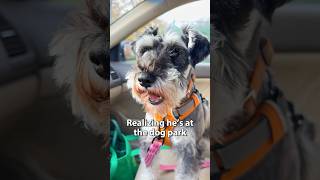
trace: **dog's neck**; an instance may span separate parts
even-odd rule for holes
[[[256,12],[252,12],[251,21],[245,29],[240,31],[235,34],[223,36],[218,34],[215,35],[222,37],[213,37],[222,41],[215,47],[214,59],[215,61],[213,66],[214,71],[213,102],[214,106],[212,114],[213,118],[213,132],[212,136],[216,142],[223,140],[223,135],[230,132],[235,131],[247,124],[250,119],[250,117],[243,108],[243,104],[250,91],[249,87],[250,81],[250,77],[254,69],[257,57],[260,52],[259,49],[259,45],[261,38],[267,38],[268,34],[266,33],[269,23],[266,22],[259,18]],[[270,80],[266,76],[263,81],[261,90],[258,95],[257,103],[259,103],[266,98],[267,94],[269,91],[267,83]]]
[[[192,94],[195,89],[195,84],[194,86],[195,78],[195,68],[190,65],[189,65],[185,71],[183,75],[183,77],[187,80],[187,84],[185,93],[186,93],[184,97],[180,100],[180,103],[178,107],[174,107],[177,108],[181,107],[184,103],[190,99]]]

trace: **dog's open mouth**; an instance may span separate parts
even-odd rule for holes
[[[148,98],[149,103],[153,105],[157,105],[161,104],[164,100],[164,98],[161,94],[154,90],[148,89],[149,90],[145,89],[137,88],[136,90],[139,95]]]
[[[155,94],[149,94],[149,100],[150,104],[154,105],[158,105],[162,103],[163,101],[163,97],[160,96]]]

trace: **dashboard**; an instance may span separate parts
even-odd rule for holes
[[[0,100],[0,122],[9,115],[16,113],[25,108],[31,105],[40,97],[48,97],[59,91],[56,87],[52,78],[52,72],[53,58],[49,56],[48,49],[48,45],[55,33],[61,25],[67,14],[69,14],[75,7],[71,4],[65,4],[60,2],[46,1],[0,1]]]
[[[29,73],[34,71],[36,67],[36,56],[34,52],[27,42],[27,40],[22,38],[21,33],[9,23],[9,22],[4,16],[0,14],[0,42],[1,40],[0,47],[0,84],[8,82],[20,77],[22,77]]]

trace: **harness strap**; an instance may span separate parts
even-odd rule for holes
[[[242,175],[257,164],[260,161],[264,158],[267,153],[271,151],[272,147],[281,140],[284,135],[287,131],[287,129],[284,118],[281,112],[275,103],[271,101],[265,101],[258,109],[256,114],[254,115],[254,119],[260,119],[254,127],[242,137],[234,141],[220,147],[216,147],[215,151],[219,154],[223,165],[223,171],[221,176],[221,180],[234,179]]]
[[[160,114],[156,114],[154,118],[154,119],[159,122],[164,121],[166,122],[163,124],[167,124],[167,121],[172,121],[170,122],[177,121],[177,122],[185,120],[189,115],[194,112],[194,110],[198,107],[201,102],[202,101],[201,96],[198,92],[193,92],[190,97],[183,105],[171,112],[171,111],[164,117],[163,118]],[[168,135],[168,131],[173,131],[174,127],[172,126],[166,126],[164,127],[159,127],[160,132],[161,131],[165,131],[164,144],[170,146],[171,146],[171,144],[170,139]]]
[[[257,102],[257,96],[260,92],[267,74],[267,69],[271,62],[273,51],[271,44],[269,40],[262,39],[260,45],[260,52],[257,58],[255,66],[250,79],[249,87],[250,91],[243,104],[243,108],[251,119],[246,126],[237,131],[225,135],[222,144],[214,144],[214,155],[213,155],[218,171],[213,170],[215,174],[218,175],[220,180],[234,179],[244,174],[253,167],[260,161],[271,151],[272,147],[282,139],[287,130],[285,121],[281,112],[273,101],[265,101],[259,104]]]
[[[258,107],[257,100],[257,95],[260,91],[262,87],[265,78],[267,74],[266,74],[268,66],[270,65],[273,51],[273,49],[269,40],[262,39],[260,45],[260,52],[257,58],[254,70],[253,69],[252,75],[250,79],[249,89],[249,93],[245,99],[243,104],[243,108],[248,115],[249,117],[253,117],[256,112]],[[259,119],[252,118],[249,122],[245,127],[238,131],[228,134],[227,133],[224,137],[223,144],[229,144],[229,142],[233,141],[238,138],[243,136],[255,126],[259,120]]]
[[[268,67],[271,63],[273,55],[274,52],[270,41],[265,39],[262,39],[259,48],[260,52],[257,58],[254,70],[251,76],[249,88],[250,88],[250,91],[243,105],[244,108],[250,117],[251,116],[253,115],[257,108],[257,95],[262,87],[264,80],[266,76],[266,72]]]

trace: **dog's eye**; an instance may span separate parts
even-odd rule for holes
[[[140,51],[141,56],[142,55],[146,52],[151,50],[153,48],[151,47],[143,47]]]
[[[139,64],[136,66],[140,69],[138,70],[145,71],[145,68]]]
[[[179,50],[175,48],[171,49],[167,52],[169,52],[169,56],[172,58],[177,57],[179,54]]]

